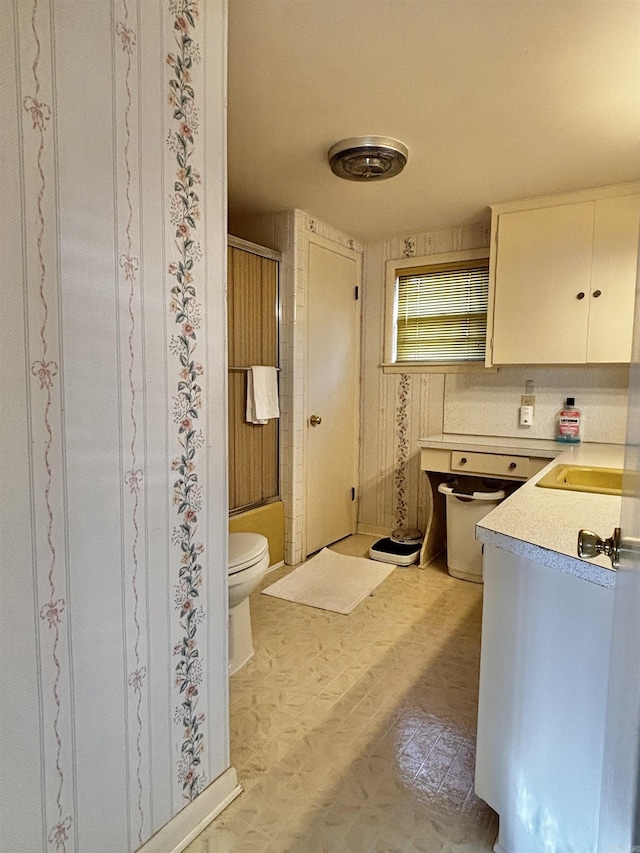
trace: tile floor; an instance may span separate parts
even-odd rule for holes
[[[466,853],[491,850],[497,831],[497,815],[473,793],[473,778],[482,586],[450,578],[442,560],[427,569],[399,568],[348,617],[255,593],[251,600],[256,656],[230,680],[231,757],[244,791],[187,849],[187,853],[400,853],[407,851]],[[340,552],[364,557],[374,537],[357,535],[331,546]],[[265,587],[292,569],[286,566],[267,575]]]

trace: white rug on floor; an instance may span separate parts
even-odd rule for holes
[[[348,614],[388,577],[397,566],[364,558],[342,555],[324,547],[320,552],[285,576],[261,591],[265,594],[298,603],[343,614]]]

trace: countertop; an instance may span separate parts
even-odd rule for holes
[[[588,561],[577,558],[577,539],[580,528],[591,529],[603,538],[609,537],[620,523],[621,497],[536,487],[536,482],[553,466],[560,463],[624,468],[624,445],[589,444],[563,445],[553,441],[476,436],[440,435],[419,440],[420,447],[437,447],[449,449],[550,457],[550,463],[526,482],[476,525],[476,537],[485,543],[604,587],[614,587],[615,573],[607,556],[600,556]]]
[[[423,448],[500,453],[511,455],[534,456],[552,459],[562,452],[563,446],[553,440],[512,437],[501,437],[470,435],[446,434],[439,434],[423,438],[418,440],[419,447]]]

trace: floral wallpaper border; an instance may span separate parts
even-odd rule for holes
[[[408,433],[409,429],[408,408],[411,390],[411,378],[409,374],[401,374],[399,383],[396,410],[396,463],[394,476],[395,484],[395,522],[396,528],[404,528],[407,523],[407,463],[409,451]]]
[[[204,439],[198,420],[203,403],[202,380],[203,366],[194,359],[202,317],[195,284],[197,266],[203,255],[196,236],[200,215],[200,201],[195,189],[202,179],[193,164],[199,117],[192,77],[193,68],[200,60],[199,45],[194,39],[199,13],[197,0],[169,0],[169,9],[173,16],[173,30],[176,49],[165,58],[170,74],[168,85],[168,99],[174,123],[167,136],[167,144],[177,167],[169,209],[170,224],[175,230],[175,260],[169,264],[168,273],[175,280],[170,290],[170,310],[174,315],[177,328],[170,341],[170,351],[179,365],[179,377],[173,398],[173,416],[180,450],[171,467],[178,477],[173,484],[173,502],[178,516],[172,539],[180,555],[177,583],[175,587],[175,606],[178,611],[182,638],[175,646],[175,684],[179,699],[173,720],[181,727],[181,746],[177,774],[184,798],[191,802],[208,783],[202,765],[205,714],[199,711],[199,693],[204,671],[197,627],[205,620],[205,608],[201,601],[201,589],[204,581],[202,559],[204,546],[198,534],[198,517],[202,510],[203,494],[198,471]]]

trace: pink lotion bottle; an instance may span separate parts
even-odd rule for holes
[[[564,407],[559,413],[557,425],[557,430],[556,441],[566,443],[580,443],[580,428],[581,412],[575,406],[575,398],[568,396]]]

